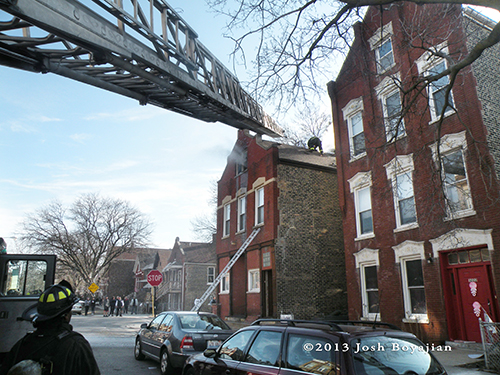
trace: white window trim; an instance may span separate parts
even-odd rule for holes
[[[356,160],[366,156],[366,150],[358,155],[354,155],[354,147],[353,138],[354,136],[352,131],[351,120],[354,116],[361,112],[363,122],[363,116],[362,114],[364,109],[363,98],[359,97],[360,98],[352,99],[342,110],[344,119],[347,125],[349,139],[350,157],[350,161]],[[366,147],[366,137],[365,139],[365,149]],[[363,134],[364,132],[364,126],[363,128]]]
[[[402,322],[411,323],[429,323],[428,314],[413,314],[411,311],[411,303],[406,270],[406,262],[414,260],[424,260],[425,258],[424,241],[419,242],[408,240],[398,245],[393,247],[395,255],[395,262],[400,264],[402,288],[405,313],[405,317]],[[426,302],[427,304],[427,297]]]
[[[246,231],[246,196],[244,195],[239,197],[237,201],[238,208],[237,227],[237,233],[242,233]],[[241,208],[243,207],[245,222],[242,229],[241,226],[241,218],[242,212]],[[244,200],[244,204],[242,207],[241,202],[243,200]]]
[[[395,66],[394,49],[394,43],[392,43],[393,64],[384,70],[383,71],[379,62],[378,49],[383,43],[387,41],[387,39],[392,39],[393,34],[394,34],[393,30],[392,21],[382,27],[378,29],[368,41],[371,51],[375,50],[377,70],[378,74],[381,74],[389,70]]]
[[[380,313],[369,313],[368,306],[368,299],[367,295],[365,277],[364,268],[367,267],[374,266],[379,267],[379,250],[364,248],[358,252],[353,254],[355,258],[356,268],[360,269],[359,270],[360,276],[360,282],[362,301],[362,320],[377,321],[381,321]],[[378,269],[377,274],[378,276]],[[379,295],[380,298],[380,292]]]
[[[248,270],[248,289],[247,293],[260,293],[260,269],[252,269]],[[252,279],[251,275],[254,274],[256,274],[258,278],[259,287],[255,288],[251,285],[251,281]]]
[[[464,166],[466,174],[466,178],[470,193],[470,208],[460,211],[452,212],[446,203],[446,208],[447,216],[443,219],[447,221],[476,215],[474,208],[472,196],[472,190],[469,179],[465,152],[467,151],[466,130],[458,133],[449,134],[442,136],[440,140],[429,146],[431,150],[433,159],[438,169],[443,170],[441,160],[438,160],[438,144],[441,156],[450,152],[456,151],[461,148],[462,152],[462,157],[464,162]]]
[[[222,278],[220,284],[220,289],[219,294],[229,294],[230,290],[230,286],[229,284],[230,280],[229,273],[228,271]],[[224,290],[223,287],[225,284],[226,288]],[[226,280],[224,284],[222,279]]]
[[[400,96],[401,106],[403,105],[401,97],[401,91],[400,87],[396,82],[401,82],[401,77],[399,72],[395,74],[384,78],[374,89],[379,100],[382,106],[384,126],[385,128],[386,138],[387,142],[393,138],[389,136],[390,132],[391,125],[388,120],[388,116],[386,103],[386,99],[392,95],[396,92],[398,92]],[[401,118],[399,125],[405,131],[398,135],[396,140],[407,136],[404,118]]]
[[[426,76],[430,75],[429,71],[433,68],[439,64],[444,61],[448,68],[448,64],[445,58],[437,56],[431,52],[427,51],[420,56],[416,61],[417,68],[420,75]],[[428,102],[431,118],[429,125],[439,121],[440,117],[435,114],[435,110],[434,99],[431,95],[431,90],[430,86],[427,86],[427,91],[429,102]],[[434,48],[435,52],[441,54],[448,55],[449,53],[447,42],[443,42]],[[456,112],[451,108],[447,108],[446,112],[444,113],[444,117],[448,117]],[[453,87],[450,92],[450,94],[454,102],[453,91]]]
[[[254,224],[255,222],[255,227],[264,225],[265,219],[264,221],[265,211],[265,195],[264,186],[262,186],[255,189],[255,217]],[[259,191],[262,191],[263,195],[263,200],[262,205],[264,213],[262,218],[262,222],[258,222],[258,212],[259,204],[258,197]]]
[[[230,221],[231,210],[230,203],[228,203],[223,206],[223,238],[225,238],[229,237],[230,233],[231,224]],[[229,225],[226,229],[226,222],[229,222]]]
[[[348,181],[350,185],[350,190],[354,197],[355,204],[356,226],[356,230],[357,236],[354,240],[357,241],[375,237],[374,233],[373,231],[369,233],[361,234],[361,225],[359,215],[359,209],[358,192],[363,189],[372,186],[371,171],[367,172],[360,172],[358,173],[350,179]],[[372,226],[374,229],[373,208],[372,208]],[[371,192],[370,197],[371,199]]]
[[[413,153],[408,155],[399,155],[383,166],[386,168],[387,179],[391,180],[393,194],[394,206],[396,221],[396,227],[393,232],[398,232],[411,229],[418,228],[418,217],[417,212],[415,212],[416,218],[415,223],[401,224],[397,187],[397,177],[402,174],[413,172],[414,170]],[[413,196],[415,204],[415,210],[416,210],[415,188],[413,190]]]

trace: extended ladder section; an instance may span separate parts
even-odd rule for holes
[[[141,105],[150,104],[208,122],[221,122],[240,129],[247,129],[272,136],[281,136],[283,131],[251,96],[243,90],[237,78],[199,41],[196,33],[165,0],[0,0],[0,65],[36,72],[56,74],[138,100]]]
[[[261,228],[255,228],[251,234],[245,241],[228,263],[225,267],[219,274],[212,284],[205,292],[200,299],[196,300],[195,304],[191,310],[192,311],[198,311],[203,304],[212,293],[217,287],[224,276],[229,272],[232,267],[243,253],[259,232]]]

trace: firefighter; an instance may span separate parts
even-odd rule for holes
[[[23,314],[24,319],[31,320],[36,331],[28,334],[16,343],[6,357],[0,370],[0,375],[6,375],[11,368],[15,374],[14,368],[21,367],[27,368],[35,364],[41,366],[41,374],[64,375],[99,375],[100,372],[89,343],[81,334],[73,331],[73,327],[69,324],[72,316],[71,308],[79,300],[72,290],[71,285],[63,280],[60,284],[52,285],[42,293],[37,303],[26,310]]]
[[[314,136],[308,140],[308,147],[310,151],[314,151],[317,149],[319,149],[320,154],[323,154],[322,143],[320,139],[318,137]]]

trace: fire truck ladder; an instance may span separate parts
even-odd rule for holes
[[[282,130],[250,95],[243,90],[238,80],[198,39],[198,35],[165,0],[0,0],[0,65],[38,73],[52,73],[138,100],[141,105],[150,104],[208,122],[221,122],[236,128],[252,130],[260,134],[279,136],[283,134]]]
[[[222,279],[229,271],[246,249],[259,232],[261,228],[256,228],[246,240],[230,260],[223,270],[219,274],[212,284],[203,294],[200,299],[196,300],[195,304],[191,310],[192,311],[198,311],[203,304],[217,287]]]

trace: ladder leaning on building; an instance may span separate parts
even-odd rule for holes
[[[195,301],[195,304],[191,310],[192,311],[199,311],[200,308],[207,299],[216,288],[222,279],[229,271],[246,249],[259,232],[261,228],[255,228],[251,234],[245,241],[235,254],[230,260],[223,270],[222,270],[214,281],[201,297]]]

